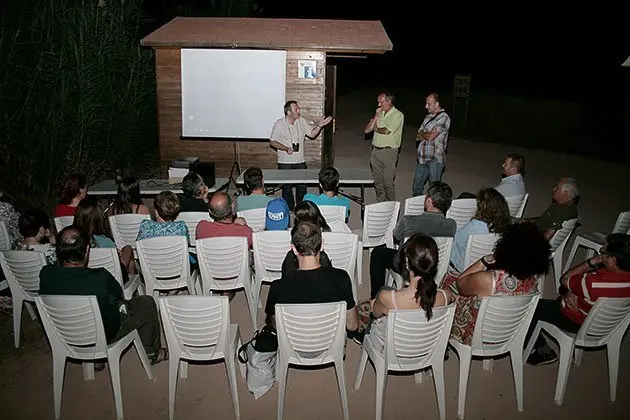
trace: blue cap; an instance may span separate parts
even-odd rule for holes
[[[288,228],[290,219],[290,210],[288,205],[284,199],[279,197],[272,200],[267,204],[266,211],[266,215],[265,230],[285,230]]]

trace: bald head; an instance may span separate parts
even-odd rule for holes
[[[209,212],[211,217],[215,220],[222,221],[227,220],[231,220],[233,217],[232,208],[232,204],[230,196],[224,192],[215,192],[212,196],[209,203]]]
[[[77,226],[71,225],[61,230],[58,234],[56,240],[56,247],[57,259],[62,266],[65,265],[80,263],[87,265],[88,250],[90,242],[90,237],[83,229]]]

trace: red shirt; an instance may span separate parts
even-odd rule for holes
[[[224,237],[229,236],[246,237],[250,248],[252,245],[252,237],[253,231],[249,226],[232,223],[211,222],[203,220],[197,224],[196,233],[195,235],[196,239],[202,239],[212,237]]]
[[[74,207],[64,204],[57,204],[54,209],[53,212],[53,217],[74,216],[77,208],[76,206]]]
[[[601,297],[612,297],[625,298],[630,297],[630,273],[618,272],[611,272],[604,268],[596,271],[572,276],[568,282],[568,287],[570,291],[578,297],[577,311],[565,305],[563,300],[561,303],[561,309],[563,314],[568,318],[578,324],[582,324],[595,302]]]

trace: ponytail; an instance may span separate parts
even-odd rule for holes
[[[432,316],[432,309],[435,303],[437,292],[437,285],[430,274],[426,272],[416,273],[420,278],[417,284],[417,287],[415,295],[415,299],[425,311],[427,320],[430,320]]]

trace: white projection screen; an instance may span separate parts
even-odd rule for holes
[[[285,102],[286,58],[286,51],[265,50],[219,49],[181,49],[182,113],[182,137],[225,139],[269,139],[273,123],[283,116],[283,106]]]

